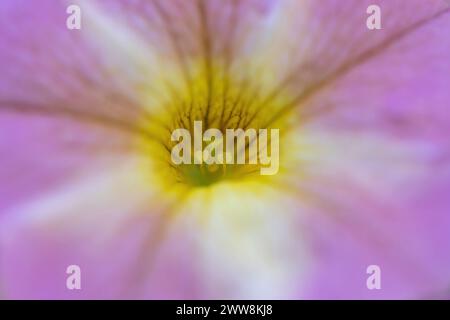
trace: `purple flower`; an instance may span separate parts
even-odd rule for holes
[[[450,9],[445,0],[421,0],[236,0],[72,1],[81,7],[82,30],[67,30],[67,1],[41,0],[37,1],[1,0],[0,13],[0,298],[122,298],[217,299],[288,298],[419,298],[448,297],[450,284],[450,36]],[[207,128],[280,128],[280,170],[276,176],[261,176],[253,165],[231,165],[221,168],[173,165],[170,160],[171,132],[176,128],[190,129],[194,120],[202,120]],[[366,8],[375,2],[382,8],[382,30],[368,30]],[[81,266],[81,290],[68,290],[66,269],[71,265]],[[381,270],[381,290],[368,290],[366,268],[377,264]]]

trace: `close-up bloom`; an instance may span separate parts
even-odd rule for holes
[[[0,299],[450,299],[450,6],[446,0],[0,0]],[[232,132],[254,132],[254,138],[243,137],[244,147],[225,148],[233,139]],[[380,28],[369,28],[373,5],[379,9]],[[72,289],[68,280],[74,270],[80,274],[80,286]],[[174,161],[181,134],[187,146]],[[79,28],[69,28],[72,13],[78,13]],[[210,164],[207,152],[222,161]],[[207,139],[220,146],[213,153]]]

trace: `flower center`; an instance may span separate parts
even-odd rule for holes
[[[171,88],[167,101],[159,105],[156,116],[149,119],[145,126],[157,137],[158,147],[153,148],[151,153],[161,159],[177,183],[195,187],[206,187],[222,181],[234,181],[252,178],[262,179],[261,175],[270,175],[270,168],[277,172],[279,153],[279,136],[273,133],[281,131],[287,122],[282,119],[274,119],[274,115],[286,101],[279,97],[269,98],[263,89],[252,81],[231,79],[218,72],[214,72],[209,75],[202,73],[177,88]],[[184,134],[174,134],[181,129]],[[180,159],[174,162],[174,154]],[[202,126],[198,133],[198,124]]]

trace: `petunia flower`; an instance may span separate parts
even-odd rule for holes
[[[366,299],[449,297],[450,277],[450,28],[449,2],[438,0],[157,0],[140,1],[124,0],[55,1],[1,0],[0,11],[0,297],[34,299],[124,298],[237,299],[362,298]],[[253,166],[229,165],[223,168],[172,165],[170,157],[171,133],[176,128],[190,129],[194,120],[201,120],[207,128],[275,128],[280,130],[280,169],[277,175],[263,177]],[[82,11],[82,30],[66,29],[66,7],[76,3]],[[367,7],[375,2],[382,10],[382,30],[367,29]],[[81,291],[66,288],[67,266],[78,265],[81,271]],[[367,268],[374,264],[381,269],[381,289],[367,289]]]

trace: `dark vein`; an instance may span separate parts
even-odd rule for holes
[[[200,17],[201,27],[201,36],[202,46],[205,62],[206,75],[207,87],[207,103],[204,120],[206,129],[209,125],[209,117],[212,101],[213,80],[212,69],[212,57],[211,46],[208,22],[208,14],[205,5],[204,1],[198,0],[198,8]]]
[[[286,104],[272,117],[266,123],[265,127],[269,126],[287,112],[291,110],[301,102],[309,98],[323,88],[329,86],[341,78],[348,74],[357,67],[368,62],[382,54],[400,40],[408,36],[423,27],[427,25],[434,20],[444,15],[450,11],[450,9],[447,8],[429,17],[425,18],[394,34],[379,44],[361,53],[355,58],[344,63],[328,76],[310,86],[290,102]]]
[[[0,111],[8,112],[9,111],[40,116],[38,115],[56,117],[61,117],[70,119],[81,120],[81,123],[90,123],[106,127],[117,129],[124,132],[135,134],[159,141],[160,139],[156,136],[152,135],[147,131],[140,127],[121,120],[92,113],[89,113],[74,109],[61,107],[45,106],[25,101],[16,101],[0,100]]]

